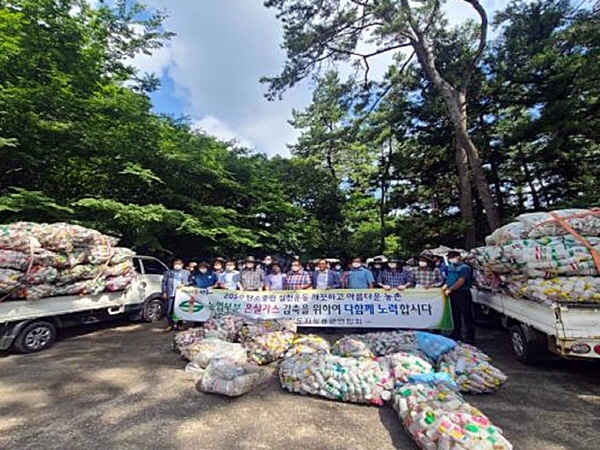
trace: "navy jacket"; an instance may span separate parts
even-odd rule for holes
[[[334,271],[328,269],[328,278],[327,287],[330,289],[337,289],[341,288],[341,283],[340,276]],[[319,271],[315,271],[310,273],[313,289],[317,289],[317,279]]]

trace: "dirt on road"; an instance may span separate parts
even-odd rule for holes
[[[283,392],[275,379],[258,390],[236,399],[199,393],[183,370],[185,363],[171,351],[172,334],[162,334],[158,325],[122,324],[72,332],[48,351],[31,355],[8,355],[0,359],[0,450],[122,450],[126,449],[239,450],[279,449],[283,450],[416,449],[390,407],[380,408],[345,404]],[[479,344],[511,378],[498,394],[483,396],[468,396],[468,400],[485,412],[504,432],[517,450],[599,450],[600,443],[600,364],[551,360],[537,367],[525,366],[515,361],[509,353],[506,336],[501,329],[479,330]]]

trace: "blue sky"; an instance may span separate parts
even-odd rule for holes
[[[221,139],[235,139],[246,146],[271,155],[289,155],[286,145],[293,143],[299,134],[288,123],[293,108],[299,109],[307,106],[311,98],[311,84],[305,82],[286,93],[282,101],[269,102],[263,97],[266,87],[258,82],[261,76],[278,74],[282,67],[285,55],[280,45],[282,39],[281,26],[274,16],[274,11],[264,8],[262,0],[144,0],[148,7],[166,10],[169,15],[164,27],[177,34],[166,46],[149,57],[142,55],[133,61],[141,71],[151,72],[160,77],[162,84],[161,90],[153,95],[155,111],[188,116],[196,126]],[[446,5],[446,11],[453,24],[475,16],[470,6],[462,0],[449,0]],[[382,75],[392,58],[384,55],[372,65],[371,76],[376,79]],[[482,0],[489,16],[509,3],[503,0]]]

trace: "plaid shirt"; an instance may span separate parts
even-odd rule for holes
[[[438,287],[443,286],[444,280],[438,267],[432,270],[418,268],[414,270],[414,278],[416,285]]]
[[[265,274],[263,270],[259,268],[254,269],[243,269],[240,273],[240,282],[244,290],[256,291],[262,288],[264,284]]]
[[[379,285],[388,285],[393,288],[397,288],[399,286],[408,284],[414,287],[414,277],[412,272],[405,269],[401,271],[397,270],[384,270],[381,274],[378,281]]]
[[[291,271],[289,272],[284,280],[284,290],[296,290],[301,289],[305,286],[312,285],[311,279],[309,273],[302,270],[297,272]]]

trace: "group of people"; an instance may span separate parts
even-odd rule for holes
[[[452,251],[447,254],[448,265],[443,257],[424,252],[416,260],[415,268],[402,260],[392,259],[376,259],[369,265],[364,264],[360,257],[352,258],[345,271],[340,262],[331,263],[325,259],[319,259],[315,266],[304,266],[299,259],[293,259],[287,270],[270,256],[266,256],[262,261],[257,261],[255,257],[249,256],[239,262],[218,257],[211,263],[204,261],[199,263],[191,262],[185,267],[183,260],[178,258],[173,261],[173,268],[164,274],[162,286],[163,297],[167,302],[167,319],[169,323],[169,331],[175,325],[171,319],[177,286],[194,286],[204,289],[218,289],[248,291],[272,291],[317,289],[321,290],[334,289],[368,289],[379,288],[388,290],[395,289],[403,290],[413,288],[442,288],[450,298],[455,326],[454,338],[461,339],[461,325],[463,321],[466,331],[465,342],[474,343],[474,321],[472,307],[471,287],[473,278],[471,268],[462,262],[460,251]]]

